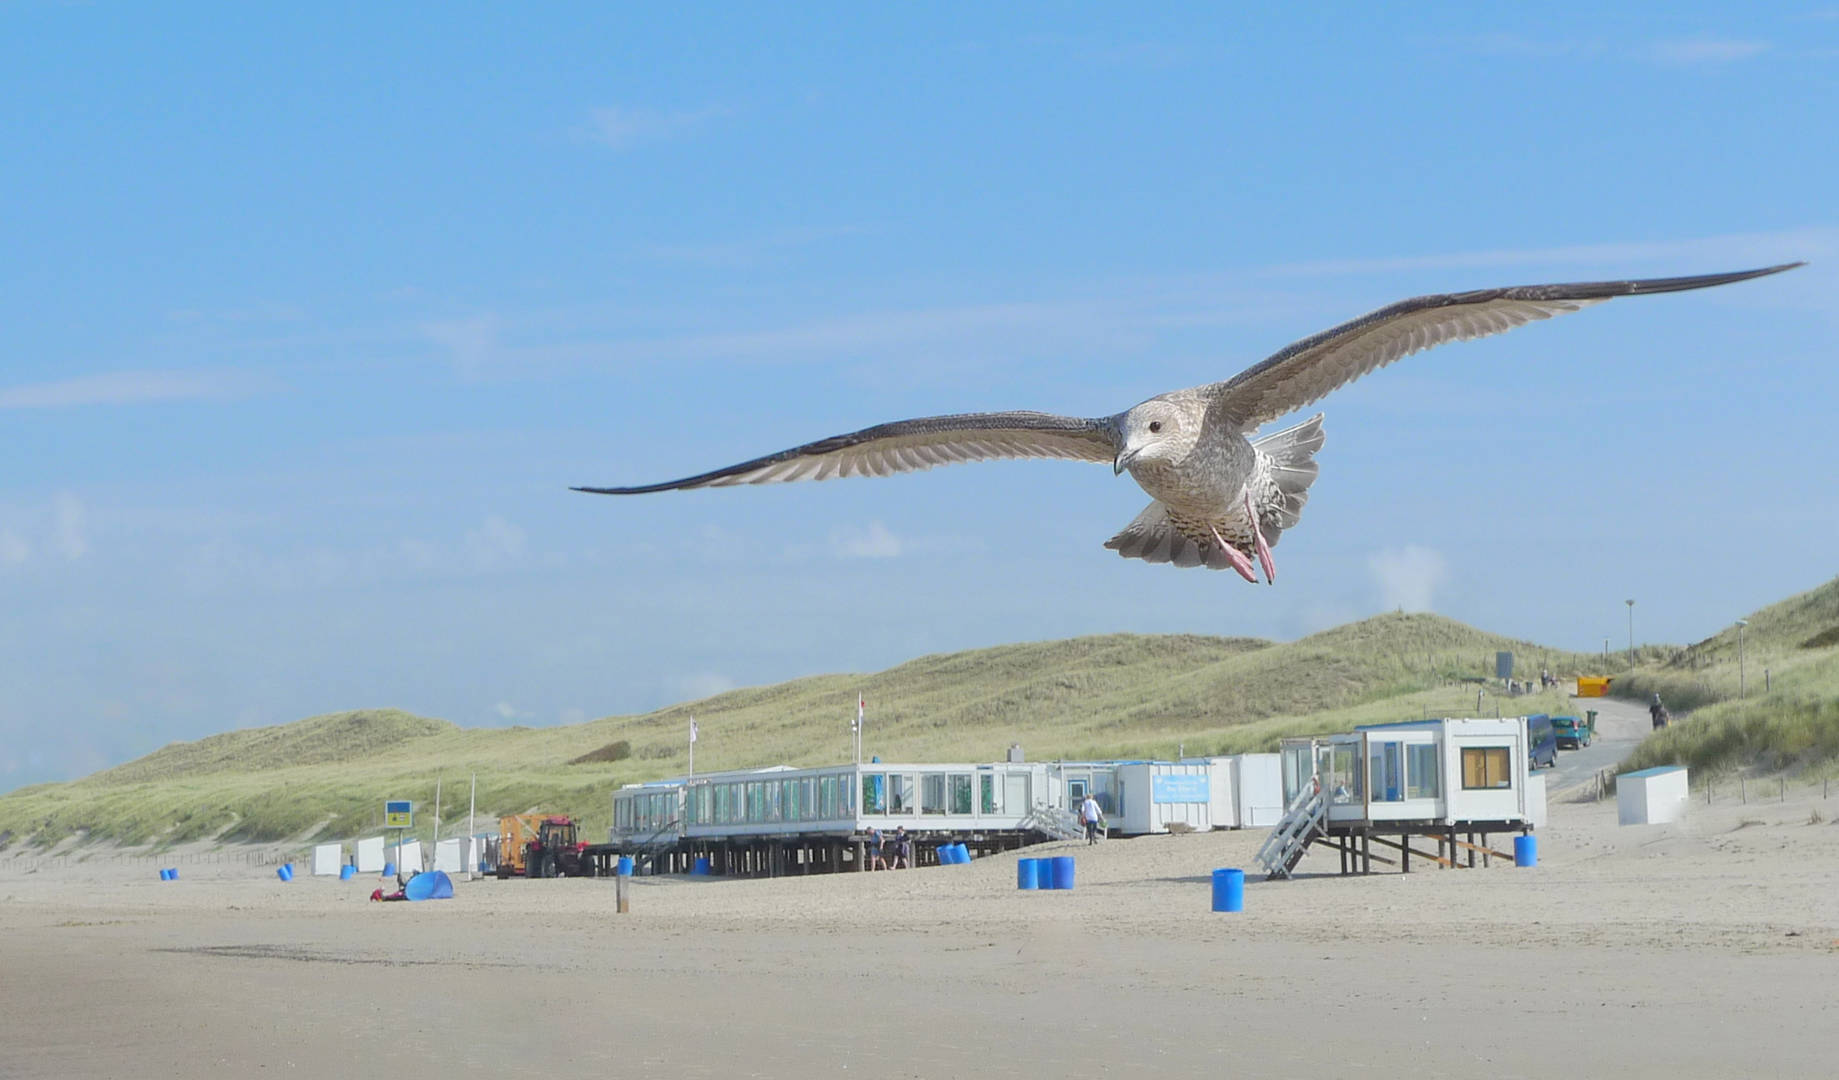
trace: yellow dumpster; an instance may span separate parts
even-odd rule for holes
[[[1577,697],[1602,697],[1606,695],[1613,677],[1577,676]]]

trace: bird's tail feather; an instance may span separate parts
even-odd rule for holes
[[[1278,495],[1274,512],[1260,515],[1260,524],[1268,544],[1275,545],[1280,532],[1296,525],[1308,497],[1308,490],[1319,474],[1319,466],[1312,458],[1324,446],[1325,435],[1322,429],[1323,414],[1318,414],[1299,424],[1256,440],[1251,445],[1268,461],[1270,474]]]
[[[1165,506],[1160,501],[1153,501],[1126,528],[1106,542],[1104,546],[1127,558],[1140,558],[1151,563],[1171,563],[1178,567],[1206,566],[1212,569],[1226,569],[1233,565],[1218,547],[1212,544],[1199,544],[1184,535],[1173,526]]]

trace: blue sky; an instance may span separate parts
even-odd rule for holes
[[[1630,596],[1639,639],[1687,641],[1834,574],[1839,245],[1839,9],[1810,5],[1418,5],[1408,17],[1359,5],[1261,13],[1043,5],[582,8],[132,8],[26,3],[1,9],[0,317],[0,788],[82,774],[180,739],[351,707],[397,706],[471,725],[564,723],[817,672],[877,670],[928,652],[1117,630],[1292,636],[1402,605],[1580,650],[1623,639]],[[903,477],[606,500],[565,488],[662,480],[887,419],[1007,407],[1101,416],[1168,389],[1223,378],[1297,338],[1405,295],[1508,284],[1730,270],[1792,259],[1813,262],[1793,274],[1708,292],[1620,301],[1504,336],[1418,355],[1330,397],[1322,475],[1301,525],[1283,537],[1276,587],[1119,559],[1100,547],[1147,499],[1109,469],[1048,461],[963,466]]]

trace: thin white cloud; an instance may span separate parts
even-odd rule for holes
[[[697,109],[663,110],[645,107],[613,106],[592,110],[585,134],[588,139],[618,150],[628,149],[636,143],[680,136],[709,123],[732,115],[734,111],[724,106],[715,105]]]
[[[12,530],[0,529],[0,566],[19,566],[31,558],[32,549],[26,539]]]
[[[465,550],[474,569],[480,571],[488,571],[513,567],[523,562],[527,551],[527,539],[525,530],[493,514],[479,528],[466,532],[464,544]]]
[[[1657,41],[1647,45],[1642,51],[1647,58],[1664,65],[1686,67],[1721,66],[1754,58],[1769,50],[1772,44],[1765,41],[1719,38],[1702,36],[1693,38]]]
[[[880,521],[872,521],[865,527],[843,527],[832,531],[830,538],[831,552],[838,557],[853,559],[870,558],[874,559],[899,557],[903,550],[903,542]]]
[[[1537,39],[1510,33],[1489,33],[1463,36],[1452,39],[1456,48],[1463,52],[1489,56],[1507,56],[1544,59],[1551,59],[1600,55],[1605,51],[1605,44],[1602,40],[1550,39]]]
[[[244,372],[217,370],[170,370],[166,371],[123,371],[0,389],[0,409],[57,408],[242,397],[269,389],[271,384],[265,378]]]
[[[1539,248],[1500,249],[1380,258],[1335,259],[1274,265],[1261,271],[1267,276],[1302,277],[1388,273],[1432,269],[1491,269],[1526,265],[1577,264],[1625,264],[1677,258],[1730,258],[1768,262],[1809,258],[1839,250],[1839,229],[1819,226],[1765,233],[1737,234],[1664,242],[1610,243]]]
[[[53,549],[65,559],[74,561],[83,557],[89,550],[89,543],[85,526],[85,514],[83,504],[75,495],[64,491],[53,499],[53,517],[51,535]]]
[[[428,339],[449,351],[456,370],[465,379],[479,379],[487,374],[499,352],[499,338],[503,321],[493,312],[468,318],[426,324],[421,328]]]
[[[1432,610],[1435,592],[1447,578],[1447,563],[1439,551],[1417,545],[1408,545],[1404,548],[1382,550],[1369,556],[1368,565],[1380,589],[1385,607],[1415,612]]]

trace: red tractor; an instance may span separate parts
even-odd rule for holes
[[[502,878],[520,875],[532,878],[566,876],[591,876],[594,862],[583,854],[586,844],[577,839],[577,825],[567,816],[518,815],[501,820],[501,840],[498,876]]]

